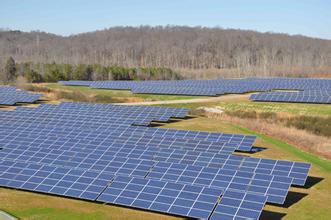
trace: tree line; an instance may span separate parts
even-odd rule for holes
[[[166,67],[178,70],[183,69],[197,70],[202,69],[237,69],[245,73],[258,68],[267,73],[273,68],[290,67],[288,68],[308,67],[312,70],[324,67],[331,67],[331,41],[301,36],[291,36],[286,34],[264,33],[231,29],[173,26],[158,27],[143,26],[139,27],[115,27],[103,30],[65,37],[42,32],[0,31],[0,60],[12,56],[19,62],[52,63],[77,65],[81,63],[88,64],[99,64],[103,66],[119,66],[132,68],[137,67]]]
[[[5,66],[0,75],[0,80],[7,84],[15,81],[16,78],[20,76],[24,77],[29,82],[35,83],[42,82],[56,82],[62,80],[175,80],[182,79],[181,75],[169,68],[161,67],[153,67],[133,68],[114,65],[105,66],[98,64],[79,64],[75,65],[71,64],[59,64],[54,62],[49,64],[26,62],[16,63],[12,56],[6,62]]]

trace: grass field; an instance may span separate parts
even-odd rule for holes
[[[204,117],[198,117],[189,120],[185,120],[167,124],[161,127],[171,128],[247,134],[253,134],[258,136],[256,146],[266,148],[266,150],[252,154],[253,157],[261,157],[277,159],[286,159],[296,161],[303,161],[311,163],[313,166],[310,172],[310,177],[307,181],[306,187],[291,187],[290,192],[284,206],[280,206],[266,205],[266,206],[260,219],[268,220],[281,219],[281,218],[293,220],[327,219],[331,219],[331,162],[320,158],[314,155],[301,151],[297,147],[276,139],[256,132],[229,122],[215,120]],[[0,188],[0,209],[5,211],[21,219],[142,219],[146,220],[153,219],[180,219],[175,217],[161,214],[90,202],[22,191],[10,189]],[[247,96],[231,96],[232,98],[216,102],[162,105],[163,106],[196,108],[201,106],[216,107],[218,106],[229,111],[243,110],[248,111],[275,112],[298,115],[331,116],[331,105],[288,103],[251,102],[247,100]],[[88,87],[62,86],[57,84],[44,84],[41,86],[56,90],[65,90],[71,92],[78,91],[89,96],[98,96],[115,101],[150,101],[187,99],[202,98],[193,96],[149,95],[133,95],[130,91],[89,89]]]

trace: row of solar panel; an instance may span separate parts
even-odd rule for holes
[[[65,165],[78,166],[85,164],[82,166],[89,169],[93,167],[97,159],[105,162],[114,156],[119,157],[126,157],[147,160],[161,161],[210,167],[233,169],[235,170],[240,169],[273,175],[294,177],[293,183],[299,185],[303,185],[307,177],[309,166],[305,167],[300,163],[283,162],[275,160],[265,160],[261,161],[257,159],[249,161],[248,158],[231,156],[232,151],[220,151],[217,153],[206,152],[202,149],[201,152],[184,149],[170,148],[166,146],[162,147],[158,146],[140,145],[129,145],[126,143],[109,144],[102,146],[97,146],[90,143],[79,143],[75,141],[61,141],[58,139],[51,140],[35,139],[27,139],[21,138],[7,142],[7,138],[0,141],[4,147],[0,154],[3,159],[19,160],[20,158],[31,161],[45,161],[50,164],[53,163]],[[297,166],[306,169],[296,169]]]
[[[303,92],[301,92],[281,93],[277,92],[273,93],[274,92],[267,93],[253,94],[250,96],[250,100],[257,101],[261,101],[282,102],[289,102],[308,103],[321,103],[330,104],[331,102],[331,95],[324,95],[318,94],[320,95],[315,95],[309,94],[311,95],[305,95],[309,92],[307,91]]]
[[[115,174],[125,174],[131,176],[139,176],[143,177],[149,174],[148,178],[166,180],[173,182],[187,183],[205,186],[211,186],[217,188],[238,190],[247,192],[246,191],[258,194],[263,194],[267,196],[267,201],[272,202],[280,203],[284,202],[288,189],[292,181],[292,178],[277,177],[272,175],[262,174],[257,174],[254,172],[228,170],[226,169],[206,168],[199,166],[191,166],[169,163],[159,163],[151,169],[152,162],[142,161],[136,159],[130,160],[123,158],[116,158],[115,163],[111,161],[107,167],[103,162],[98,165],[103,168],[98,171],[109,172]],[[4,179],[11,173],[4,172],[0,179]],[[309,169],[306,164],[300,164],[299,168],[305,169]],[[285,166],[279,166],[279,170],[284,170]],[[279,165],[284,165],[288,163],[283,162]],[[48,157],[47,164],[51,164]],[[41,163],[38,161],[33,161],[33,163]],[[63,167],[63,164],[58,164],[58,166]],[[108,158],[104,161],[107,161],[111,158]],[[86,169],[86,167],[78,167],[82,168]]]
[[[226,79],[214,80],[190,80],[168,81],[65,81],[59,82],[65,85],[80,85],[89,86],[93,88],[126,89],[136,90],[138,92],[148,92],[148,90],[155,92],[159,87],[160,91],[166,89],[173,91],[178,88],[179,91],[192,90],[195,92],[199,90],[202,91],[213,91],[217,94],[227,93],[231,92],[231,90],[240,92],[261,91],[269,91],[275,89],[291,89],[306,90],[317,89],[319,90],[323,88],[330,89],[331,87],[331,80],[327,79],[289,78],[275,78],[267,79],[252,78],[248,79],[239,79],[235,80],[231,79],[225,80]]]
[[[190,139],[166,137],[154,136],[147,135],[143,133],[139,133],[139,136],[135,135],[131,135],[128,133],[124,132],[124,135],[119,136],[117,132],[103,136],[97,136],[97,132],[82,132],[68,133],[64,130],[63,132],[57,132],[53,129],[43,129],[33,125],[30,127],[24,125],[22,129],[8,128],[1,127],[1,131],[0,136],[4,144],[13,145],[17,142],[21,142],[26,143],[26,141],[38,142],[41,144],[48,139],[48,145],[69,143],[73,145],[76,144],[92,144],[101,147],[109,145],[116,145],[125,143],[127,145],[152,146],[166,149],[172,149],[195,150],[198,152],[225,153],[229,153],[235,150],[246,151],[250,151],[255,140],[248,137],[248,139],[244,136],[240,138],[225,138],[220,141],[214,141],[194,139],[190,138]],[[53,146],[57,148],[62,146]]]
[[[160,154],[166,149],[173,150],[180,150],[191,151],[193,150],[198,153],[207,153],[230,154],[240,146],[240,144],[233,142],[234,143],[211,142],[205,141],[201,142],[187,141],[183,142],[181,139],[176,139],[169,142],[162,140],[158,141],[158,137],[153,140],[155,141],[149,141],[147,137],[139,141],[132,139],[124,140],[113,138],[108,138],[106,141],[102,140],[90,140],[87,138],[74,136],[72,137],[67,136],[65,137],[53,136],[54,138],[43,135],[34,136],[30,135],[26,137],[23,137],[22,133],[15,133],[11,135],[7,135],[8,131],[1,130],[1,143],[3,147],[9,147],[13,149],[17,146],[22,145],[23,148],[33,145],[37,145],[39,147],[45,146],[51,149],[53,148],[61,150],[63,149],[78,148],[78,150],[87,148],[88,150],[90,147],[92,152],[95,148],[103,150],[106,149],[110,151],[109,147],[116,148],[116,147],[129,146],[130,150],[134,151],[136,147],[140,147],[147,148],[148,146],[155,150]],[[146,153],[146,149],[143,149],[142,153]],[[178,160],[180,159],[177,155],[177,158],[172,158]]]
[[[285,177],[291,169],[291,174],[296,174],[306,178],[309,167],[304,164],[295,164],[284,161],[270,161],[261,168],[250,171],[245,170],[245,165],[237,170],[233,169],[234,161],[230,162],[229,167],[221,169],[219,168],[204,168],[200,166],[180,164],[176,165],[172,163],[160,163],[156,164],[150,160],[144,160],[116,157],[109,155],[104,155],[104,151],[98,154],[94,152],[93,156],[89,155],[84,155],[83,157],[73,156],[79,152],[70,151],[69,155],[62,150],[55,150],[47,149],[48,153],[34,152],[33,149],[27,149],[23,147],[21,151],[16,149],[7,151],[6,147],[1,154],[3,155],[3,160],[9,159],[15,161],[54,165],[61,166],[74,167],[82,169],[106,171],[115,174],[119,174],[133,176],[147,176],[149,172],[152,178],[168,180],[200,185],[205,185],[223,189],[228,188],[232,188],[238,190],[249,190],[256,193],[267,193],[270,198],[269,202],[282,203],[286,196],[289,185],[292,183],[292,178]],[[269,182],[265,182],[264,185],[258,185],[254,187],[252,180],[246,179],[254,177],[266,181],[274,178],[278,176],[278,182],[282,182],[287,184],[287,188],[278,189]],[[236,182],[234,173],[241,173],[240,179]],[[272,192],[266,192],[269,186],[273,186]],[[278,187],[285,187],[283,184]],[[266,174],[268,171],[273,173]],[[262,174],[258,174],[261,170]],[[248,182],[250,187],[248,188]]]
[[[178,142],[177,144],[166,139],[166,142],[157,142],[162,139],[156,138],[154,143],[148,139],[152,137],[148,137],[144,139],[137,139],[139,140],[143,140],[142,142],[138,142],[128,141],[125,138],[119,141],[118,142],[118,138],[115,143],[110,139],[106,142],[102,139],[97,140],[97,139],[92,140],[92,142],[89,142],[89,139],[78,140],[76,139],[80,137],[72,136],[77,140],[69,142],[65,142],[69,140],[67,140],[62,137],[61,136],[61,140],[57,139],[47,139],[42,136],[35,135],[34,139],[30,136],[26,140],[22,134],[23,133],[18,133],[14,129],[14,133],[12,135],[8,134],[10,132],[6,131],[5,139],[3,139],[3,144],[13,147],[21,142],[23,145],[23,147],[28,146],[32,143],[39,143],[43,144],[43,141],[45,141],[47,146],[53,147],[62,150],[63,144],[66,143],[68,147],[77,146],[78,143],[78,150],[87,148],[89,146],[95,146],[96,144],[105,143],[108,145],[115,144],[114,146],[125,143],[127,145],[132,146],[132,144],[138,144],[141,146],[148,146],[148,144],[153,144],[156,146],[165,148],[170,146],[174,149],[187,149],[205,152],[208,151],[222,153],[220,152],[226,153],[224,152],[230,153],[234,150],[233,145],[228,147],[223,146],[223,149],[214,144],[215,149],[211,148],[211,143],[202,142],[200,141],[196,142],[192,141],[186,148],[182,146],[185,145],[185,141]],[[88,144],[85,148],[82,143]],[[197,144],[202,144],[198,149]],[[41,130],[41,135],[45,132]],[[208,161],[208,158],[205,158],[205,161]],[[31,131],[30,135],[35,132]],[[179,158],[177,154],[177,161]],[[105,146],[104,144],[99,147]],[[19,138],[15,138],[16,135]],[[172,158],[173,161],[175,158]],[[47,133],[43,135],[47,135]],[[84,135],[82,138],[86,136]],[[172,155],[173,157],[176,155]],[[95,145],[88,145],[93,144]]]
[[[54,163],[50,158],[46,158],[48,163],[44,160],[44,162],[28,161],[32,164],[34,163],[38,164],[49,165],[65,168],[75,168],[82,170],[106,172],[115,175],[133,176],[168,181],[172,182],[190,184],[210,187],[224,190],[229,189],[239,191],[250,192],[256,194],[261,194],[268,197],[267,201],[273,203],[282,204],[286,197],[289,188],[292,183],[292,178],[267,174],[260,174],[246,171],[215,168],[209,168],[200,166],[168,163],[158,163],[148,160],[142,160],[127,158],[113,157],[112,160],[106,161],[90,168],[86,166],[72,166],[66,165],[62,166],[58,163]],[[27,161],[22,159],[20,160],[11,160],[9,161],[21,162],[29,162]]]
[[[324,88],[330,88],[331,80],[327,79],[298,78],[248,78],[246,79],[230,79],[208,80],[174,80],[144,81],[60,81],[60,83],[67,85],[80,85],[89,86],[97,88],[103,87],[108,88],[130,89],[134,87],[141,86],[147,87],[160,86],[174,87],[203,88],[207,89],[210,88],[216,88],[222,86],[231,87],[229,86],[238,87],[257,87],[273,89],[305,89],[309,88],[310,89],[315,88],[319,89]]]
[[[12,92],[16,91],[16,87],[12,86],[0,86],[0,93],[7,92],[13,91]]]
[[[173,136],[159,136],[159,135],[142,132],[131,133],[129,128],[122,133],[117,132],[118,127],[115,125],[110,133],[104,130],[102,134],[97,131],[91,131],[90,128],[96,127],[92,125],[87,126],[88,130],[81,130],[76,132],[72,132],[66,127],[62,127],[63,123],[51,124],[47,127],[42,127],[32,121],[29,123],[23,123],[19,121],[18,123],[8,122],[10,123],[5,122],[0,125],[0,127],[6,137],[5,141],[9,144],[15,144],[13,142],[24,138],[24,134],[29,141],[41,139],[45,140],[52,139],[53,136],[59,137],[63,140],[68,139],[73,139],[78,141],[80,138],[84,143],[105,144],[114,144],[122,142],[127,144],[146,145],[152,145],[162,147],[196,150],[202,152],[224,152],[222,151],[232,152],[235,150],[246,151],[250,151],[255,140],[255,137],[241,135],[239,136],[231,136],[221,135],[216,139],[211,139],[201,140],[197,137],[192,135],[191,137],[184,137],[179,135]],[[64,129],[64,131],[57,132],[50,127],[58,126]],[[69,123],[70,126],[75,125],[74,123]],[[76,128],[71,127],[73,131]],[[81,129],[82,127],[76,126]],[[107,124],[107,125],[109,129],[109,124]]]
[[[140,111],[126,111],[124,114],[123,111],[99,110],[84,110],[78,111],[74,109],[67,109],[60,107],[54,106],[50,108],[45,108],[41,107],[41,111],[39,108],[35,109],[29,108],[17,108],[17,110],[12,112],[3,112],[2,115],[6,115],[6,121],[9,123],[22,122],[27,122],[36,120],[40,120],[39,123],[43,123],[44,121],[48,123],[57,123],[64,124],[65,122],[70,124],[73,123],[82,123],[81,126],[84,126],[84,122],[88,121],[92,123],[101,125],[107,123],[112,123],[115,121],[119,121],[124,120],[120,123],[126,122],[130,124],[144,125],[148,125],[152,121],[168,121],[172,117],[182,118],[186,116],[188,112],[188,109],[179,109],[176,111],[173,109],[161,111],[157,109],[155,110],[145,111],[141,113]],[[123,107],[117,106],[116,108],[119,109]]]
[[[236,145],[239,150],[244,150],[249,151],[256,137],[239,135],[230,135],[215,133],[187,131],[176,131],[176,133],[168,129],[142,128],[130,128],[126,127],[127,132],[124,132],[123,127],[117,125],[127,123],[128,125],[135,121],[141,119],[135,119],[131,120],[127,116],[123,119],[118,116],[109,118],[99,117],[95,110],[91,116],[91,117],[80,116],[73,109],[72,112],[67,111],[59,114],[33,112],[39,109],[25,108],[20,108],[19,111],[4,112],[0,112],[0,115],[7,116],[0,118],[2,126],[14,129],[18,127],[24,130],[30,130],[36,132],[47,134],[54,131],[49,129],[53,127],[66,129],[64,135],[72,135],[79,136],[78,133],[71,134],[70,127],[75,131],[81,130],[80,137],[87,137],[87,134],[82,131],[85,130],[97,130],[89,136],[95,135],[101,137],[105,134],[104,138],[113,138],[117,136],[117,138],[123,137],[126,138],[134,134],[137,140],[144,136],[156,136],[164,141],[165,136],[169,142],[170,138],[182,138],[195,139],[226,143],[233,147]],[[150,118],[149,124],[151,120],[160,120],[162,119]],[[209,143],[199,143],[206,147]],[[160,131],[169,133],[163,135]],[[97,141],[104,141],[108,139],[100,139]],[[115,133],[114,136],[110,136],[111,133]],[[182,141],[178,144],[186,142]],[[150,139],[152,137],[145,137]]]
[[[0,105],[14,105],[17,103],[32,103],[36,101],[42,97],[42,95],[41,94],[37,94],[26,92],[27,91],[18,90],[17,91],[15,87],[7,86],[0,86]]]
[[[256,138],[256,136],[249,135],[233,134],[200,131],[182,130],[162,128],[152,127],[144,127],[130,126],[113,123],[115,124],[110,124],[99,129],[92,129],[99,134],[98,137],[106,137],[111,134],[126,137],[126,135],[133,136],[138,135],[138,136],[142,133],[146,135],[152,136],[185,138],[204,141],[204,140],[220,142],[230,142],[233,140],[237,142],[248,142],[253,144]],[[85,130],[66,127],[64,128],[51,126],[51,125],[44,126],[39,124],[40,125],[35,125],[36,127],[31,126],[27,128],[22,127],[18,128],[27,131],[32,131],[37,134],[40,133],[39,129],[50,129],[53,133],[57,135],[70,133],[78,135],[84,135],[87,137],[92,139],[95,138],[94,133],[90,136],[87,135],[91,132]],[[14,129],[17,127],[8,125]],[[5,123],[1,124],[5,126]],[[115,129],[113,125],[117,127]],[[88,128],[85,129],[89,130]],[[25,125],[28,126],[28,124]]]
[[[276,160],[272,160],[232,155],[233,151],[243,147],[247,150],[251,149],[256,137],[252,136],[191,131],[135,126],[125,121],[125,117],[137,118],[141,111],[146,111],[152,117],[158,117],[166,111],[158,108],[138,107],[129,108],[117,106],[66,103],[58,106],[44,106],[32,109],[22,108],[12,111],[0,111],[0,133],[0,141],[2,148],[0,152],[0,185],[8,187],[23,189],[134,207],[190,217],[216,219],[220,218],[258,219],[266,201],[280,204],[284,203],[290,184],[304,185],[310,168],[310,164]],[[203,189],[209,189],[212,194],[203,195]],[[190,191],[183,190],[180,186],[191,186]],[[162,186],[157,193],[157,186]],[[215,197],[215,203],[210,195]],[[177,112],[171,109],[172,114]]]
[[[229,218],[239,217],[245,219],[258,219],[266,201],[266,196],[240,192],[233,192],[229,190],[225,192],[207,187],[176,183],[171,183],[163,181],[132,177],[114,176],[104,172],[83,171],[74,169],[58,168],[53,166],[11,162],[7,161],[0,161],[0,185],[8,187],[47,193],[83,199],[127,206],[192,217],[203,219],[219,219],[220,216],[225,216]]]
[[[88,106],[84,105],[80,107],[76,107],[75,105],[54,105],[42,104],[38,108],[33,110],[33,113],[38,114],[46,113],[48,114],[53,113],[60,114],[62,113],[76,115],[77,117],[81,117],[84,115],[93,115],[95,114],[102,115],[102,117],[112,115],[118,115],[120,114],[124,116],[127,115],[134,115],[138,116],[142,115],[151,114],[157,115],[158,114],[168,114],[173,117],[184,118],[188,113],[190,109],[182,108],[171,108],[149,107],[143,107],[145,108],[133,106],[109,105],[107,109],[104,105],[98,106]],[[16,112],[32,112],[31,108],[18,107]]]

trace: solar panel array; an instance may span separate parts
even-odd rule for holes
[[[236,79],[200,80],[188,80],[168,81],[170,80],[158,81],[61,81],[60,83],[67,85],[73,85],[88,86],[92,88],[113,89],[117,89],[130,90],[134,93],[162,94],[183,95],[212,96],[232,93],[263,92],[270,92],[266,94],[255,94],[251,96],[251,100],[260,101],[302,102],[313,103],[330,103],[331,97],[331,79],[295,78],[248,78],[246,79]],[[273,90],[299,90],[302,92],[292,93],[271,92]]]
[[[283,102],[287,102],[308,103],[318,103],[331,104],[331,90],[305,90],[307,91],[291,92],[270,92],[255,94],[250,95],[250,100],[257,101],[262,101]]]
[[[40,94],[36,94],[28,92],[22,90],[18,90],[14,87],[10,86],[0,86],[0,105],[14,105],[17,103],[32,103],[38,100],[42,95]]]
[[[19,107],[11,111],[0,111],[0,186],[107,203],[114,204],[194,218],[211,219],[258,219],[266,202],[278,204],[283,204],[291,185],[304,185],[310,168],[310,164],[290,161],[257,158],[233,154],[237,151],[250,151],[255,140],[255,136],[156,128],[147,126],[153,121],[165,121],[172,117],[184,118],[188,113],[189,109],[136,106],[121,106],[106,104],[62,103],[58,105],[43,104],[35,108]]]

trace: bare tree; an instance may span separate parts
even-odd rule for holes
[[[205,70],[210,69],[237,69],[239,77],[253,74],[259,68],[266,76],[272,73],[275,69],[283,67],[304,69],[309,66],[312,71],[322,67],[331,67],[331,41],[300,36],[290,36],[285,34],[263,33],[229,29],[173,26],[157,27],[143,26],[139,27],[116,27],[104,30],[64,37],[42,32],[33,32],[27,33],[23,32],[6,30],[0,31],[0,64],[11,55],[19,62],[30,61],[37,63],[52,63],[87,64],[116,65],[130,67],[167,67],[177,69]]]

